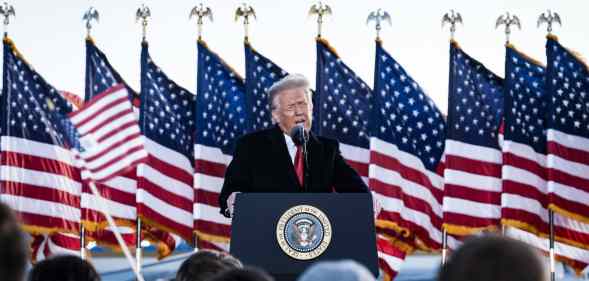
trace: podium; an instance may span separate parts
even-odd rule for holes
[[[279,280],[294,280],[309,266],[317,261],[330,260],[352,259],[366,266],[376,277],[378,273],[378,266],[372,202],[370,193],[241,193],[236,196],[235,213],[232,222],[230,252],[246,265],[262,268]]]

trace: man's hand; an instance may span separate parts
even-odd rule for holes
[[[374,218],[376,219],[380,213],[382,209],[382,206],[379,199],[377,199],[375,192],[371,192],[373,205],[374,214]]]
[[[229,216],[229,217],[233,217],[234,211],[234,207],[236,196],[236,195],[241,192],[233,192],[228,196],[227,203],[227,209]]]

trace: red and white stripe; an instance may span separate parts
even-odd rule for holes
[[[506,140],[503,147],[503,154],[504,164],[502,173],[503,179],[502,210],[502,218],[505,224],[526,229],[528,231],[545,236],[549,234],[548,206],[547,160],[546,155],[534,151],[530,146],[512,141]],[[554,218],[555,237],[562,242],[582,246],[589,249],[589,224],[584,223],[555,213]]]
[[[443,204],[444,224],[449,234],[464,235],[471,234],[485,228],[498,226],[501,213],[501,192],[502,188],[501,179],[502,154],[500,150],[466,143],[459,141],[447,139],[445,149],[444,194]]]
[[[146,138],[145,147],[149,154],[147,162],[140,164],[137,171],[138,175],[137,211],[144,223],[179,235],[187,241],[192,241],[193,223],[193,207],[194,197],[192,160],[178,152],[159,144],[153,140]]]
[[[388,281],[393,280],[397,275],[401,269],[403,263],[406,255],[405,251],[398,249],[393,245],[385,238],[379,235],[377,238],[378,262],[380,268],[384,274],[383,280]]]
[[[110,214],[118,225],[124,225],[133,226],[137,218],[136,205],[137,180],[135,175],[135,171],[131,171],[123,175],[114,177],[104,182],[96,185],[98,191],[110,213]],[[82,191],[81,203],[82,211],[82,220],[88,229],[92,229],[95,227],[106,227],[106,217],[102,214],[99,198],[92,193],[88,185],[84,184]]]
[[[83,173],[88,173],[87,177],[99,182],[103,182],[135,168],[137,164],[145,161],[147,154],[144,148],[144,141],[139,127],[137,118],[133,111],[131,103],[128,98],[128,92],[123,84],[119,84],[96,96],[86,103],[79,110],[69,114],[70,119],[80,134],[80,141],[85,150],[80,153],[80,157],[84,162],[84,168]]]
[[[80,238],[78,235],[66,233],[58,233],[60,232],[47,235],[37,235],[33,236],[33,241],[31,246],[32,250],[32,257],[33,262],[38,262],[53,256],[66,255],[73,255],[80,256]]]
[[[206,146],[199,144],[195,144],[194,148],[195,154],[195,189],[194,218],[195,230],[198,237],[196,246],[200,249],[211,249],[229,251],[229,244],[231,225],[231,219],[226,218],[219,213],[218,197],[223,186],[225,171],[231,160],[232,156],[223,153],[220,148]]]
[[[80,213],[80,196],[82,187],[79,173],[75,165],[75,157],[71,151],[59,146],[16,137],[2,136],[0,141],[1,145],[0,190],[0,199],[15,211],[23,223],[25,230],[34,233],[60,231],[76,233],[79,231]]]
[[[583,221],[589,223],[589,181],[589,139],[569,134],[553,129],[548,129],[547,134],[548,141],[547,146],[548,188],[550,206],[556,211]]]
[[[564,261],[578,271],[588,270],[589,260],[589,250],[568,245],[564,243],[555,242],[555,250],[556,258]],[[524,242],[546,253],[549,253],[549,239],[539,237],[536,235],[523,230],[511,227],[506,227],[505,235]]]
[[[362,147],[347,144],[343,143],[339,143],[339,148],[342,156],[346,161],[362,178],[367,185],[369,181],[369,170],[370,150]]]
[[[395,145],[373,137],[370,141],[370,186],[383,206],[379,219],[396,223],[402,227],[408,229],[431,250],[441,249],[442,241],[442,202],[444,182],[442,177],[437,173],[427,170],[419,158],[413,155],[400,150]],[[449,235],[448,241],[451,248],[455,247],[457,242]]]

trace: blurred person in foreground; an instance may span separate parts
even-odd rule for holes
[[[55,256],[37,263],[33,268],[29,274],[29,281],[100,281],[101,279],[99,275],[95,269],[88,261],[84,260],[79,257],[71,255],[63,255],[59,256]]]
[[[366,267],[355,261],[349,260],[344,260],[340,261],[336,261],[320,262],[316,263],[303,272],[303,274],[296,281],[328,281],[332,280],[345,281],[375,281],[375,278]]]
[[[213,277],[210,281],[274,281],[274,279],[267,273],[262,270],[254,268],[248,267],[240,268],[232,269],[224,271]]]
[[[29,248],[28,248],[26,239],[18,224],[18,222],[12,210],[6,205],[0,202],[0,280],[9,281],[23,281],[27,264]]]
[[[192,255],[181,264],[176,276],[175,281],[205,281],[209,280],[214,276],[224,271],[237,268],[242,268],[241,262],[229,254],[218,251],[210,250],[200,250]]]
[[[507,237],[494,235],[485,235],[476,237],[470,238],[455,252],[450,257],[448,262],[441,267],[438,277],[438,281],[547,281],[549,276],[547,268],[545,267],[540,255],[536,250],[524,243]]]

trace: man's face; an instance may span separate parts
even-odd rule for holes
[[[275,109],[272,110],[272,116],[284,133],[289,134],[294,126],[299,123],[303,124],[306,130],[309,131],[312,123],[312,111],[313,106],[306,88],[300,87],[301,88],[296,88],[285,90],[277,94],[274,101],[275,105]]]

